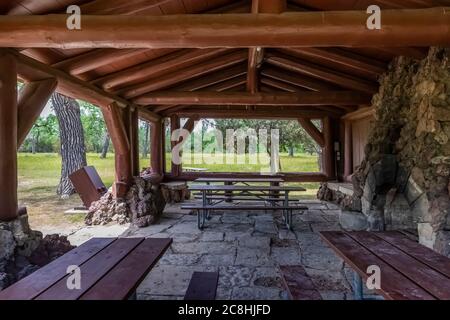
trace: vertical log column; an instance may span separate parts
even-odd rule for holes
[[[130,143],[130,153],[131,169],[133,176],[139,176],[140,172],[139,157],[139,123],[138,110],[128,107],[123,110],[124,121],[127,133],[128,139]]]
[[[17,92],[17,67],[15,58],[9,54],[0,52],[0,221],[10,221],[18,217],[17,182],[17,133],[18,115]]]
[[[353,151],[352,130],[352,123],[349,121],[345,121],[344,126],[345,130],[344,137],[345,135],[344,146],[345,150],[344,151],[344,180],[348,181],[353,172]]]
[[[118,106],[114,103],[102,109],[106,125],[115,149],[115,171],[116,179],[113,189],[115,197],[120,198],[124,197],[126,195],[132,179],[131,148],[127,132],[130,122],[123,121],[127,118],[127,112],[122,113]]]
[[[328,115],[327,117],[323,118],[323,131],[322,129],[324,139],[323,158],[323,170],[328,179],[331,180],[335,179],[335,163],[334,159],[335,157],[333,137],[333,129],[331,119]]]
[[[163,177],[164,168],[163,161],[164,163],[163,141],[164,137],[163,132],[163,120],[159,120],[151,123],[151,169],[153,174],[157,174]]]

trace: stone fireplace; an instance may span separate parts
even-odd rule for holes
[[[347,229],[387,230],[394,229],[416,229],[420,243],[450,257],[450,194],[450,76],[449,49],[432,48],[425,60],[417,61],[403,57],[398,58],[392,62],[388,72],[380,78],[380,89],[372,101],[376,114],[369,140],[365,148],[365,158],[352,177],[351,189],[353,193],[343,192],[326,184],[322,185],[317,196],[322,199],[338,202],[343,209],[340,219],[343,227]]]

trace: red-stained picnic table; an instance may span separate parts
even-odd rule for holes
[[[136,288],[159,260],[173,241],[169,238],[93,238],[9,287],[0,292],[0,300],[121,300],[134,298]],[[75,275],[67,273],[70,266],[78,266],[81,275],[80,279],[81,289],[69,289],[68,283],[69,277]]]
[[[355,272],[355,281],[354,286],[355,298],[363,300],[363,282],[372,274],[367,272],[368,266],[378,266],[380,270],[380,289],[374,290],[387,300],[450,300],[450,259],[420,244],[399,231],[376,232],[360,231],[356,232],[326,231],[320,233],[323,239]]]

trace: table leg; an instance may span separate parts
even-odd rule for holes
[[[230,202],[234,201],[232,199],[232,191],[225,191],[225,202]],[[233,183],[231,182],[224,182],[224,185],[229,186],[233,185]]]
[[[286,225],[290,230],[289,212],[289,210],[285,209],[283,209],[283,214],[284,212]],[[287,191],[285,191],[284,196],[284,207],[288,207],[289,205],[289,192]]]
[[[207,201],[208,205],[211,205],[213,202],[213,200],[211,199],[213,195],[211,191],[208,191],[207,194]],[[210,210],[206,210],[205,218],[208,220],[210,220],[211,219],[210,214]]]
[[[270,191],[269,193],[269,197],[274,199],[274,201],[271,201],[272,206],[275,206],[276,204],[276,199],[280,198],[279,197],[279,191]],[[280,186],[279,182],[270,182],[270,186],[274,187],[278,187]]]
[[[199,216],[198,218],[201,225],[201,229],[204,227],[206,214],[207,214],[207,209],[202,209],[201,212],[201,217]],[[206,190],[203,190],[202,193],[202,201],[203,207],[206,207],[208,204],[208,200]]]
[[[362,300],[364,299],[363,288],[363,282],[361,276],[355,271],[353,271],[353,283],[354,299],[357,300]]]

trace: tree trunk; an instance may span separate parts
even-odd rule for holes
[[[289,146],[288,149],[288,153],[289,157],[294,157],[294,148],[293,146]]]
[[[144,138],[143,143],[142,156],[143,158],[147,158],[149,150],[149,130],[150,124],[147,122],[145,122],[144,129]]]
[[[110,143],[110,137],[108,131],[105,132],[104,140],[100,157],[101,159],[105,159],[106,158]]]
[[[318,162],[319,172],[323,172],[323,152],[324,151],[320,150],[318,152]]]
[[[60,182],[57,189],[57,194],[64,198],[76,192],[68,176],[75,171],[87,165],[86,157],[84,135],[80,114],[80,106],[75,100],[56,93],[52,94],[52,104],[59,123],[59,127],[61,146],[62,165]]]

